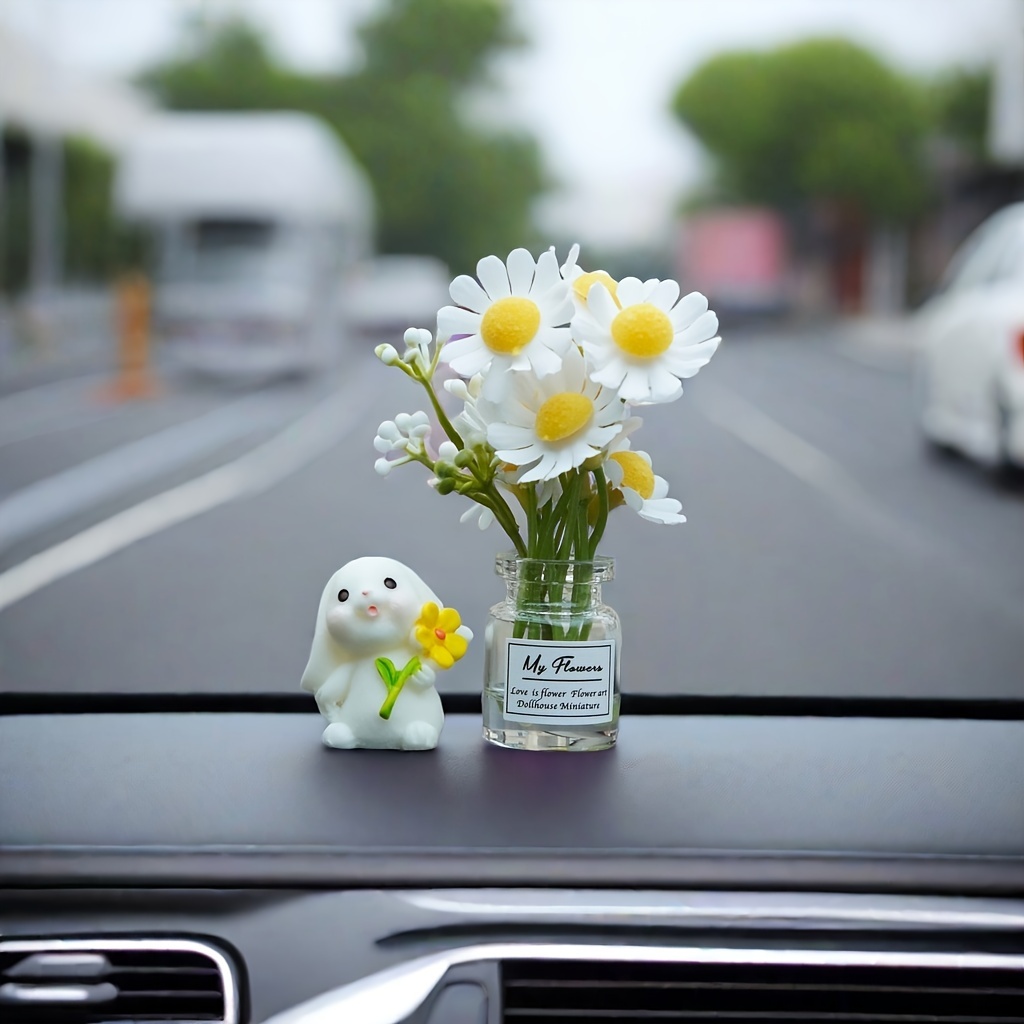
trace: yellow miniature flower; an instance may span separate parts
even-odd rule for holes
[[[444,669],[449,668],[466,653],[469,639],[457,632],[461,626],[460,614],[454,608],[439,608],[435,602],[429,602],[423,605],[420,616],[415,625],[414,630],[415,639],[423,648],[426,655]]]

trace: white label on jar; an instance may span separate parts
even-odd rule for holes
[[[577,725],[600,724],[611,721],[613,714],[613,686],[615,659],[614,640],[575,642],[507,639],[506,646],[505,718],[525,723]]]

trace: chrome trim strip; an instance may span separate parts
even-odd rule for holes
[[[215,947],[197,940],[172,939],[97,939],[0,940],[0,953],[13,953],[130,952],[144,951],[193,953],[205,956],[213,962],[219,973],[224,994],[224,1011],[223,1024],[239,1024],[239,991],[233,965],[229,959]]]
[[[697,919],[713,924],[792,923],[871,925],[957,929],[1024,930],[1024,902],[946,897],[891,897],[854,894],[815,894],[700,892],[611,892],[598,890],[548,891],[425,890],[400,893],[397,898],[423,910],[469,916],[599,918],[674,918],[687,923]],[[568,894],[580,897],[578,904],[565,899]],[[614,903],[608,898],[620,894],[624,902]],[[518,895],[525,897],[522,902],[514,902]]]
[[[847,950],[789,950],[532,943],[493,943],[457,948],[411,960],[340,988],[270,1018],[265,1024],[335,1024],[346,1019],[364,1024],[396,1024],[418,1009],[450,968],[471,962],[520,959],[582,960],[609,962],[630,962],[813,966],[881,966],[885,967],[1024,970],[1024,955],[890,952]]]

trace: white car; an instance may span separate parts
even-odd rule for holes
[[[921,424],[925,437],[936,447],[955,450],[1005,475],[1024,468],[1024,202],[1005,207],[982,224],[963,245],[952,262],[942,291],[927,302],[918,314],[919,368]]]

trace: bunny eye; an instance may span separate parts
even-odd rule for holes
[[[384,581],[384,585],[389,589],[396,589],[397,585],[396,581],[392,577],[387,577]]]
[[[349,596],[349,592],[347,589],[343,589],[338,592],[338,602],[346,602]]]

